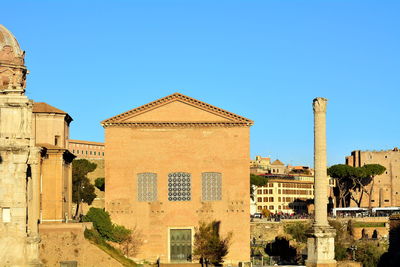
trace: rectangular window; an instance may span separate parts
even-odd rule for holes
[[[269,194],[273,194],[273,189],[269,189]]]
[[[54,139],[54,145],[57,146],[59,145],[60,141],[60,136],[56,135]]]
[[[171,201],[190,201],[191,199],[191,175],[190,173],[180,172],[177,172],[173,173],[169,173],[168,176],[168,200]]]
[[[270,197],[269,200],[269,202],[274,202],[274,198],[272,197]]]
[[[270,207],[269,205],[269,210],[273,210],[274,208],[274,206],[272,204]]]
[[[278,202],[281,202],[281,197],[278,197]]]
[[[217,201],[222,200],[222,177],[221,173],[213,172],[204,172],[206,173],[202,173],[202,200],[205,201]]]
[[[257,192],[257,194],[262,194],[262,190],[260,189],[258,189]]]
[[[6,223],[11,222],[11,212],[9,207],[3,207],[2,210],[2,219],[3,223]]]
[[[268,202],[268,197],[265,197],[263,198],[264,202]]]
[[[137,174],[137,197],[138,201],[145,201],[149,202],[158,200],[157,199],[157,174],[153,173],[141,173]]]
[[[263,194],[268,194],[268,190],[266,189],[264,189],[263,192]]]
[[[262,198],[260,197],[258,197],[257,200],[257,202],[262,202]]]

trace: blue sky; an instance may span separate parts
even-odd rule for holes
[[[71,125],[71,139],[103,141],[103,130],[99,121],[175,92],[179,92],[254,120],[255,124],[251,129],[251,156],[259,155],[268,156],[294,165],[313,165],[313,117],[311,104],[314,97],[320,96],[328,98],[328,164],[343,163],[345,156],[355,149],[382,150],[399,146],[400,128],[400,1],[337,0],[333,1],[260,1],[154,0],[132,1],[9,1],[2,3],[0,22],[14,33],[26,53],[26,64],[30,71],[26,95],[38,102],[43,101],[68,112],[74,119]]]

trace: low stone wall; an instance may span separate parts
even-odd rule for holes
[[[388,235],[389,231],[387,227],[354,227],[353,234],[355,239],[361,239],[363,236],[363,230],[364,232],[364,237],[367,238],[375,238],[379,239],[384,238],[388,238]],[[376,236],[374,236],[375,232],[376,230]]]
[[[337,263],[337,267],[362,267],[362,263],[353,261],[338,261]]]
[[[60,262],[65,261],[78,261],[78,266],[91,267],[96,267],[100,266],[105,267],[117,267],[122,266],[121,264],[99,248],[92,244],[84,238],[84,230],[91,227],[91,223],[71,223],[67,224],[41,224],[39,228],[40,234],[42,240],[39,246],[40,248],[40,258],[43,263],[43,266],[60,266]]]

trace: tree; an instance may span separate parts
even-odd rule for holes
[[[367,164],[361,167],[353,167],[348,165],[340,164],[331,166],[328,170],[328,174],[336,180],[340,206],[342,207],[347,205],[347,199],[353,200],[359,208],[361,206],[361,202],[363,198],[364,193],[369,196],[369,208],[371,208],[371,197],[373,192],[374,184],[374,176],[383,174],[386,168],[381,165],[377,164]],[[371,185],[368,191],[367,186]],[[358,194],[354,193],[358,190]]]
[[[375,176],[380,175],[384,173],[386,169],[385,167],[379,164],[367,164],[362,167],[363,168],[364,168],[366,173],[367,179],[369,179],[372,181],[369,192],[366,190],[365,190],[367,194],[369,197],[369,209],[371,209],[371,204],[372,196],[374,185],[374,180]]]
[[[98,165],[85,159],[79,159],[72,162],[72,198],[73,202],[77,204],[75,215],[75,219],[77,219],[79,214],[80,203],[83,202],[89,205],[92,203],[96,196],[95,192],[95,188],[90,182],[87,176],[88,173],[94,171]]]
[[[206,263],[206,267],[210,263],[217,265],[223,262],[223,258],[227,255],[230,243],[232,237],[232,233],[230,231],[225,238],[220,236],[220,221],[213,221],[209,223],[203,222],[199,222],[199,226],[196,230],[194,237],[194,249],[193,254],[194,258],[198,258],[202,264]]]
[[[142,232],[138,230],[136,226],[131,230],[131,233],[125,240],[120,243],[121,250],[122,250],[125,256],[130,257],[135,257],[138,253],[140,249],[144,242]]]
[[[255,200],[254,199],[254,186],[258,187],[260,186],[264,186],[268,183],[268,179],[264,177],[259,176],[254,174],[250,174],[250,193],[251,199]]]
[[[105,191],[105,179],[104,177],[100,177],[96,179],[95,182],[95,186],[101,191]]]
[[[346,200],[349,196],[350,192],[350,190],[354,185],[354,183],[352,179],[351,179],[353,167],[343,164],[339,164],[329,167],[327,171],[329,176],[330,176],[336,180],[336,188],[338,192],[337,193],[339,200],[336,206],[343,207],[347,206],[346,201]]]

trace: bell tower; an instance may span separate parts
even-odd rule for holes
[[[14,36],[4,26],[0,25],[0,262],[6,266],[40,266],[38,247],[39,240],[38,227],[39,190],[38,179],[39,149],[35,147],[32,131],[32,101],[28,99],[25,93],[27,71],[24,61],[24,54]]]

